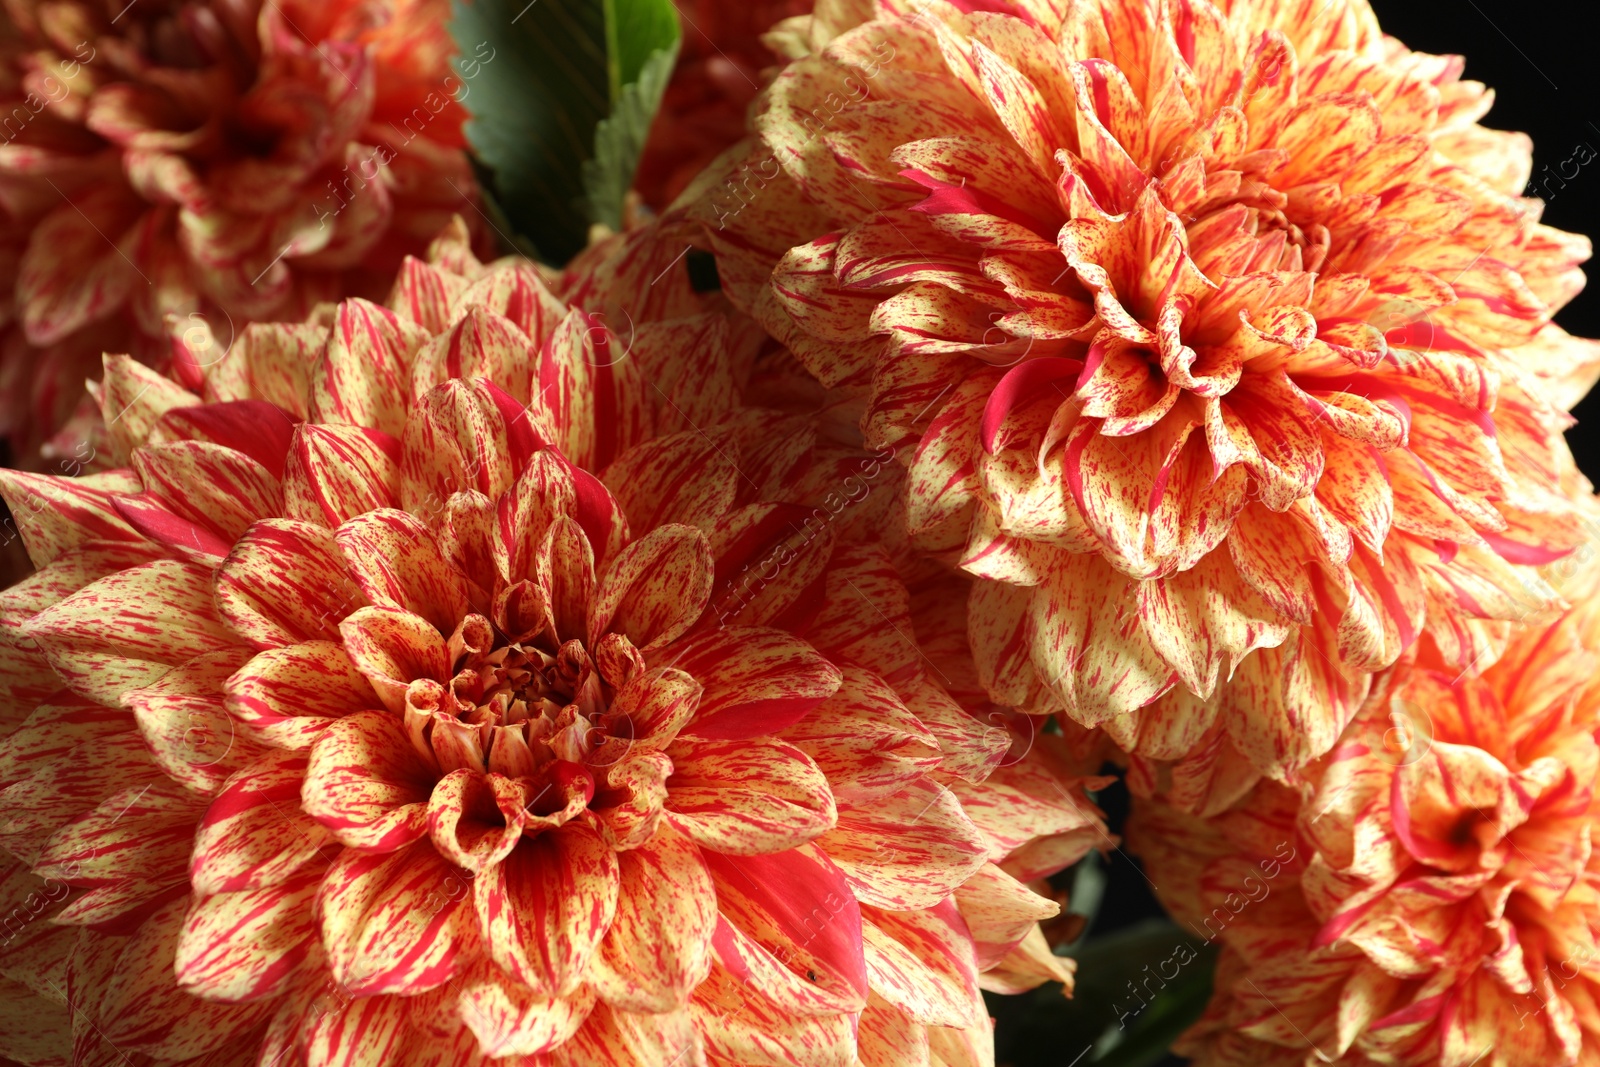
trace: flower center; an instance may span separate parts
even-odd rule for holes
[[[462,767],[495,772],[514,778],[546,779],[566,767],[566,778],[582,777],[584,765],[603,765],[618,759],[632,741],[632,724],[628,717],[609,712],[613,691],[583,641],[571,638],[559,644],[538,640],[508,641],[482,615],[467,615],[449,641],[452,674],[446,685],[424,678],[412,683],[408,695],[412,713],[408,717],[414,739],[426,745],[444,773]]]

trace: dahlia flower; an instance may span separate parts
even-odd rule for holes
[[[1226,947],[1209,1016],[1191,1032],[1186,1051],[1207,1067],[1317,1062],[1498,1067],[1572,1067],[1600,1057],[1600,948],[1600,871],[1592,854],[1600,763],[1600,609],[1592,569],[1581,603],[1551,623],[1527,627],[1489,670],[1464,676],[1425,664],[1389,686],[1358,715],[1334,751],[1309,769],[1305,798],[1275,784],[1263,785],[1232,812],[1208,822],[1149,806],[1131,832],[1176,914]],[[1243,881],[1278,841],[1292,854],[1265,899]]]
[[[355,294],[381,299],[404,255],[420,253],[456,210],[470,215],[474,188],[461,137],[462,107],[472,85],[452,71],[445,0],[136,3],[22,1],[7,5],[7,28],[0,44],[0,116],[7,144],[0,152],[0,211],[11,245],[0,257],[8,297],[0,317],[0,428],[27,461],[73,412],[104,351],[130,353],[153,365],[168,358],[171,332],[185,332],[199,312],[212,319],[223,347],[252,320],[301,319],[315,303]],[[464,60],[472,73],[495,57],[486,44]]]
[[[919,547],[973,574],[971,644],[994,701],[1106,728],[1130,753],[1166,762],[1209,748],[1203,777],[1237,793],[1261,773],[1284,775],[1329,749],[1368,693],[1371,677],[1418,643],[1455,671],[1493,659],[1508,623],[1555,603],[1537,570],[1581,539],[1564,492],[1566,406],[1595,379],[1600,350],[1548,321],[1582,284],[1588,241],[1538,224],[1539,203],[1518,198],[1531,158],[1526,138],[1477,126],[1491,94],[1461,77],[1461,60],[1415,53],[1381,34],[1364,0],[1316,3],[1096,0],[1057,7],[1028,0],[973,4],[826,4],[809,26],[812,51],[783,70],[756,104],[755,139],[695,188],[724,288],[843,403],[857,403],[867,448],[893,451],[909,469],[906,514]]]
[[[817,471],[830,453],[813,439],[781,454],[743,456],[737,426],[679,430],[671,378],[649,398],[642,375],[727,343],[717,311],[637,330],[628,349],[588,311],[558,301],[526,262],[477,263],[460,225],[402,271],[388,307],[352,298],[300,325],[254,325],[192,392],[125,357],[110,357],[96,394],[119,469],[73,479],[5,471],[0,481],[39,572],[0,596],[10,734],[0,744],[0,845],[16,858],[0,888],[46,919],[0,950],[0,971],[30,1015],[0,1050],[31,1065],[136,1053],[157,1061],[442,1065],[504,1060],[579,1065],[875,1063],[908,1053],[955,1067],[992,1058],[980,985],[1072,979],[1036,932],[1058,906],[1026,885],[1108,840],[1069,752],[1048,742],[1014,753],[1012,734],[960,708],[917,643],[908,593],[881,544],[850,541],[785,488],[784,470]]]

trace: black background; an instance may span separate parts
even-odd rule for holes
[[[1593,7],[1521,0],[1371,0],[1384,30],[1415,50],[1466,56],[1466,77],[1489,85],[1496,93],[1496,103],[1482,123],[1492,127],[1527,132],[1534,140],[1534,180],[1553,174],[1583,144],[1600,153],[1600,62],[1592,26]],[[1600,232],[1600,158],[1599,153],[1563,186],[1553,179],[1542,221],[1559,228],[1593,236]],[[1600,396],[1590,396],[1575,412],[1580,424],[1567,435],[1581,466],[1593,480],[1600,470]],[[1590,287],[1557,315],[1557,322],[1573,334],[1600,337],[1600,289]]]
[[[1563,186],[1553,180],[1542,221],[1565,230],[1600,236],[1600,57],[1590,23],[1595,10],[1568,4],[1504,0],[1370,0],[1385,31],[1417,51],[1466,56],[1465,77],[1488,84],[1497,93],[1494,107],[1482,121],[1485,126],[1527,132],[1534,141],[1534,180],[1554,174],[1579,146],[1589,145],[1591,161]],[[1143,876],[1124,853],[1112,853],[1108,866],[1109,883],[1103,907],[1094,924],[1094,934],[1102,934],[1161,913]],[[1579,464],[1592,480],[1600,477],[1600,393],[1599,389],[1573,412],[1580,422],[1567,435]],[[1557,322],[1574,335],[1600,337],[1600,283],[1595,283],[1557,315]],[[1100,799],[1117,830],[1127,805],[1120,785]],[[1188,1061],[1169,1056],[1156,1067],[1180,1067]],[[1061,1067],[1077,1052],[1076,1047],[1059,1057]]]

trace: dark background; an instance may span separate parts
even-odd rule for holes
[[[1496,93],[1495,105],[1482,122],[1489,127],[1527,132],[1534,141],[1534,178],[1539,180],[1548,165],[1551,174],[1583,144],[1600,153],[1600,56],[1595,55],[1593,30],[1581,30],[1595,10],[1587,5],[1505,0],[1370,0],[1385,31],[1417,51],[1466,56],[1465,77],[1488,84]],[[1597,156],[1562,187],[1554,180],[1542,221],[1559,228],[1594,236],[1600,233],[1600,160]],[[1593,480],[1600,472],[1600,395],[1592,395],[1574,411],[1580,422],[1568,435],[1581,467]],[[1592,285],[1557,316],[1557,322],[1571,333],[1591,337],[1600,336],[1600,289]]]
[[[1588,145],[1595,157],[1561,188],[1559,181],[1549,181],[1550,196],[1541,220],[1552,226],[1592,236],[1600,235],[1600,56],[1594,48],[1595,37],[1578,5],[1506,0],[1370,0],[1385,31],[1417,51],[1466,56],[1465,78],[1483,82],[1496,91],[1495,105],[1482,122],[1489,127],[1527,132],[1534,141],[1534,181],[1552,174],[1579,146]],[[1161,914],[1145,879],[1126,853],[1109,855],[1109,882],[1102,910],[1094,921],[1091,936],[1102,935]],[[1599,389],[1575,409],[1579,424],[1567,433],[1578,462],[1591,479],[1600,478],[1600,393]],[[1557,315],[1557,322],[1574,335],[1600,337],[1600,283],[1593,284]],[[1126,811],[1126,796],[1119,784],[1099,798],[1117,832]],[[1066,1067],[1078,1047],[1044,1057]],[[1188,1061],[1169,1056],[1156,1067],[1180,1067]],[[1015,1062],[1036,1062],[1037,1050],[1015,1056]]]

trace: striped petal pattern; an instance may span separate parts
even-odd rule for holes
[[[1531,165],[1525,140],[1476,126],[1490,98],[1452,59],[1411,52],[1382,34],[1365,0],[1316,5],[1098,0],[1068,5],[1024,2],[853,7],[792,27],[790,62],[756,101],[753,136],[700,185],[686,216],[702,226],[729,298],[787,348],[834,411],[856,415],[867,448],[892,451],[906,471],[902,511],[912,545],[973,575],[970,642],[992,700],[1108,730],[1135,759],[1139,780],[1217,778],[1225,765],[1282,778],[1327,752],[1383,672],[1423,643],[1459,672],[1497,655],[1507,626],[1557,603],[1538,568],[1577,547],[1583,527],[1569,499],[1563,409],[1572,392],[1541,369],[1554,345],[1593,382],[1592,343],[1566,337],[1549,319],[1578,289],[1588,242],[1537,223],[1537,204],[1517,195]],[[1212,747],[1175,744],[1175,719],[1216,723]]]
[[[3,485],[41,572],[0,597],[18,665],[12,692],[32,709],[0,732],[0,843],[68,893],[51,915],[72,936],[55,948],[82,1024],[20,1028],[0,1051],[42,1065],[67,1040],[61,1062],[109,1062],[122,1047],[165,1061],[222,1056],[385,1067],[519,1060],[573,1064],[886,1062],[897,1040],[975,1052],[989,1038],[977,973],[1006,958],[983,939],[1015,938],[1058,907],[994,866],[1020,854],[1030,879],[1070,864],[1095,842],[1072,802],[1087,764],[1026,755],[1027,772],[1005,767],[1015,730],[996,726],[964,645],[930,658],[906,574],[922,574],[904,537],[889,541],[895,468],[829,437],[819,419],[753,410],[684,410],[692,382],[645,401],[642,378],[710,343],[728,406],[753,327],[730,312],[664,302],[616,367],[596,367],[606,294],[590,286],[590,308],[557,297],[587,287],[510,260],[484,266],[456,226],[402,271],[389,306],[352,299],[300,326],[261,326],[195,381],[171,381],[109,361],[103,398],[130,466],[80,479],[8,475]],[[1005,771],[996,800],[982,802],[986,779]]]

